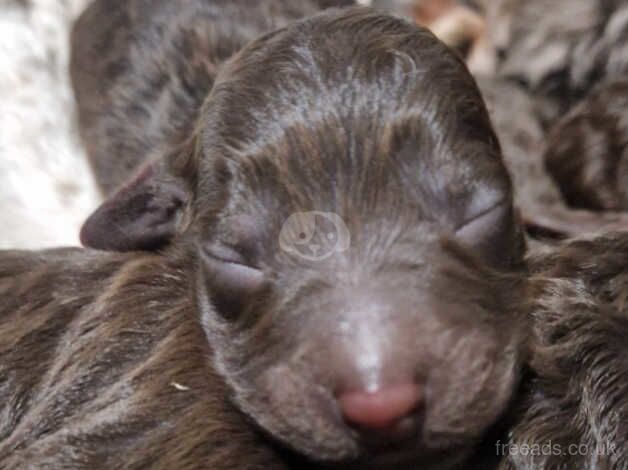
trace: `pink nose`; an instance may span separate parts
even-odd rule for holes
[[[420,387],[414,384],[406,384],[393,386],[372,392],[348,392],[339,396],[338,401],[345,420],[354,425],[369,429],[378,429],[389,428],[412,412],[419,406],[422,399],[422,395]]]

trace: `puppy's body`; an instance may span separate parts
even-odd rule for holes
[[[177,147],[192,133],[200,108],[212,85],[221,64],[244,45],[262,34],[331,6],[353,5],[353,0],[174,0],[94,1],[77,22],[73,30],[71,74],[78,105],[81,134],[99,185],[104,193],[108,194],[126,180],[143,161],[162,155]]]
[[[529,230],[534,237],[548,234],[573,237],[589,233],[628,229],[628,215],[618,211],[623,210],[622,192],[628,182],[628,159],[622,155],[628,133],[624,129],[625,87],[620,82],[604,87],[570,113],[551,130],[547,143],[533,97],[519,86],[502,78],[480,78],[478,81],[501,144],[505,163],[513,179],[516,203]],[[586,204],[586,201],[597,201],[597,204]],[[601,207],[601,198],[608,202]]]
[[[625,347],[628,328],[628,235],[623,233],[603,236],[596,239],[575,240],[554,251],[533,255],[530,260],[532,275],[532,324],[530,374],[520,399],[518,417],[510,432],[510,441],[495,444],[495,450],[505,456],[500,469],[550,469],[561,468],[579,470],[600,469],[625,469],[628,465],[628,400],[628,381],[628,354]]]
[[[2,469],[43,468],[87,469],[95,468],[226,469],[281,469],[283,464],[267,444],[261,445],[261,439],[228,402],[228,391],[211,367],[211,354],[191,296],[191,262],[184,254],[173,252],[166,256],[145,254],[116,255],[73,249],[62,249],[46,252],[3,252],[0,256],[0,461]]]
[[[602,231],[625,230],[628,226],[623,191],[626,182],[624,164],[620,164],[622,145],[620,113],[623,93],[615,82],[623,80],[628,69],[628,44],[626,40],[628,28],[628,6],[624,1],[557,0],[537,0],[529,1],[497,0],[483,3],[487,12],[488,31],[497,61],[497,80],[503,82],[487,95],[498,96],[498,117],[494,119],[505,142],[506,151],[511,147],[521,158],[507,160],[517,183],[520,204],[527,222],[540,232],[572,236]],[[533,150],[529,160],[520,150],[528,151],[531,147],[526,138],[518,143],[511,136],[522,135],[523,126],[514,125],[508,114],[513,107],[519,115],[522,107],[509,104],[510,94],[517,96],[527,95],[526,118],[537,130],[541,125],[541,137],[532,146]],[[501,98],[499,88],[509,87],[512,91]],[[547,149],[541,142],[549,128]],[[603,108],[614,101],[608,112]],[[609,98],[615,92],[617,99]],[[548,182],[548,173],[554,181]]]
[[[558,184],[566,200],[571,206],[600,211],[628,211],[628,80],[608,82],[597,88],[551,129],[547,141],[544,158],[547,168]]]
[[[512,404],[525,354],[526,310],[530,298],[521,228],[513,212],[511,185],[481,97],[464,64],[430,34],[405,22],[362,8],[319,15],[256,40],[220,68],[195,128],[184,145],[149,149],[163,156],[109,198],[84,226],[83,239],[88,246],[114,250],[165,249],[148,270],[149,281],[142,280],[143,257],[129,259],[120,272],[137,272],[140,287],[131,279],[111,283],[93,303],[120,300],[111,310],[87,307],[54,358],[52,370],[95,381],[91,391],[111,382],[115,422],[128,433],[113,442],[133,451],[139,462],[176,449],[171,466],[206,458],[204,444],[231,434],[234,443],[259,445],[259,453],[243,461],[246,445],[235,449],[238,464],[274,466],[270,459],[280,458],[251,434],[254,426],[319,467],[441,470],[463,466]],[[168,433],[193,429],[163,426],[172,420],[166,401],[194,389],[210,391],[213,376],[219,378],[217,409],[227,411],[226,394],[235,414],[219,418],[234,425],[230,434],[219,428],[201,434],[192,450]],[[156,339],[138,342],[126,302],[140,308],[177,314],[174,323],[158,322]],[[65,427],[76,407],[71,389],[44,392],[32,417],[60,406],[55,416]],[[117,349],[125,350],[120,363],[140,378],[90,366],[91,357]],[[154,447],[144,445],[150,434],[132,432],[152,411],[160,418],[149,425],[165,434]],[[180,341],[193,348],[197,355],[169,360]],[[52,463],[61,445],[74,456],[72,440],[45,448]],[[94,453],[110,443],[112,435],[94,433]],[[91,355],[65,353],[82,345],[100,345]],[[212,463],[222,469],[232,456],[227,447]],[[143,414],[149,400],[135,399],[148,388],[156,406]],[[173,334],[184,316],[190,336]],[[87,318],[85,344],[74,332]],[[166,372],[191,365],[191,377]],[[28,343],[16,349],[18,358],[31,355]],[[21,422],[8,427],[19,442]],[[17,404],[7,407],[9,415],[27,410]],[[99,326],[118,335],[110,342]],[[147,365],[157,364],[152,374],[141,375]],[[21,458],[16,444],[7,458]],[[32,444],[46,445],[45,431]],[[170,393],[160,397],[154,380]],[[65,367],[66,355],[79,361]],[[80,427],[90,426],[79,413]]]
[[[77,469],[142,468],[194,470],[260,470],[345,468],[363,469],[367,463],[332,465],[310,463],[277,446],[258,431],[246,416],[231,403],[232,392],[213,366],[213,354],[202,326],[202,317],[195,300],[195,250],[172,249],[158,255],[141,253],[115,254],[79,249],[61,249],[38,252],[0,251],[0,451],[0,469],[52,468]],[[393,464],[388,468],[437,468],[449,459],[445,454],[436,460],[416,462],[409,466]]]

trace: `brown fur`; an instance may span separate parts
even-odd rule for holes
[[[628,81],[617,81],[607,83],[595,90],[554,127],[549,134],[544,158],[547,168],[559,185],[566,200],[571,206],[601,211],[628,211]]]
[[[628,182],[628,159],[622,156],[623,140],[627,134],[623,131],[622,115],[624,110],[623,89],[621,82],[610,86],[583,103],[558,124],[546,140],[533,98],[521,87],[502,78],[480,78],[479,83],[502,147],[505,163],[513,179],[515,202],[532,237],[574,237],[589,233],[628,230],[628,214],[617,211],[622,209],[622,193]],[[614,211],[599,212],[602,197],[606,202],[606,208]]]
[[[185,283],[195,290],[189,298],[212,351],[212,366],[225,383],[231,402],[269,436],[312,462],[346,468],[452,468],[465,460],[506,411],[518,382],[525,328],[520,304],[526,290],[523,235],[513,211],[511,185],[479,91],[461,59],[428,32],[402,20],[361,8],[329,11],[264,36],[246,46],[220,68],[194,131],[179,148],[168,149],[113,195],[86,221],[81,238],[88,246],[112,250],[184,250],[194,277]],[[341,416],[337,400],[342,393],[388,387],[410,382],[424,389],[425,400],[408,418],[410,437],[368,439]],[[331,249],[328,257],[311,259],[304,255],[315,248]],[[332,226],[322,214],[333,214],[346,227]],[[334,243],[345,228],[350,237],[346,244]],[[300,243],[311,233],[311,244]]]
[[[150,248],[154,253],[111,254],[69,250],[40,253],[3,253],[0,257],[0,417],[0,466],[66,468],[301,468],[302,457],[314,468],[425,469],[462,468],[511,407],[526,354],[527,317],[531,304],[536,331],[531,346],[529,405],[515,414],[513,440],[529,433],[541,437],[530,414],[537,396],[572,405],[574,365],[592,359],[577,377],[593,388],[585,419],[560,421],[557,429],[585,441],[596,433],[623,445],[624,429],[606,417],[604,405],[624,412],[615,387],[621,388],[623,357],[612,335],[615,330],[594,328],[609,315],[618,331],[624,326],[626,242],[621,239],[569,246],[532,263],[535,278],[530,289],[520,226],[513,214],[511,185],[480,94],[463,63],[427,31],[363,8],[321,14],[253,41],[221,68],[195,131],[186,143],[145,168],[97,211],[83,229],[86,243],[110,249]],[[340,417],[336,392],[392,383],[415,379],[427,391],[424,406],[416,413],[417,435],[406,441],[373,445]],[[307,259],[296,252],[301,228],[284,230],[293,215],[307,211],[332,212],[345,222],[351,237],[349,245],[325,259]],[[553,284],[570,284],[585,303],[576,305],[592,327],[580,332],[567,292],[557,296]],[[561,331],[552,334],[552,313],[578,333],[572,348],[560,349]],[[594,375],[609,368],[616,374],[610,383],[600,383]],[[593,353],[608,342],[611,346],[598,363]],[[554,346],[565,362],[549,363],[559,356],[543,354]],[[375,364],[362,364],[364,353],[377,356]],[[594,426],[599,416],[606,426]]]
[[[418,24],[428,28],[445,43],[458,51],[473,62],[477,53],[477,41],[484,35],[485,27],[483,19],[475,6],[464,0],[372,0],[372,6],[410,18]]]
[[[626,13],[628,8],[623,0],[491,0],[486,2],[489,35],[499,57],[498,73],[525,86],[538,101],[538,110],[544,126],[554,125],[555,120],[588,94],[598,83],[623,77],[628,69],[628,45],[626,41],[628,26]]]
[[[505,452],[507,456],[500,468],[511,469],[620,470],[628,467],[628,384],[628,352],[625,345],[628,332],[628,234],[622,233],[591,239],[575,240],[552,252],[536,255],[531,258],[533,294],[530,374],[519,405],[519,415],[510,433],[509,445],[529,446],[527,456],[524,450]]]
[[[161,254],[110,254],[74,249],[61,249],[44,252],[0,252],[0,415],[0,468],[139,468],[222,469],[305,468],[285,452],[274,449],[228,401],[229,392],[211,365],[213,359],[191,294],[195,254],[173,249]],[[623,469],[628,458],[626,419],[626,375],[628,360],[624,345],[628,327],[628,238],[626,234],[571,242],[557,249],[532,257],[534,302],[530,303],[534,328],[530,368],[509,440],[487,441],[481,451],[486,455],[506,455],[500,469]],[[549,449],[547,455],[525,454],[511,450],[514,444]],[[486,461],[464,467],[485,470],[494,467]],[[574,455],[550,454],[560,450]]]
[[[92,3],[75,24],[72,35],[71,77],[78,103],[80,131],[99,185],[105,195],[122,184],[142,162],[171,151],[186,139],[197,118],[200,107],[210,89],[221,64],[247,43],[264,33],[328,7],[351,5],[353,0],[97,0]]]
[[[72,249],[60,249],[41,253],[3,252],[0,258],[0,469],[41,468],[269,469],[281,468],[282,463],[230,404],[224,382],[212,371],[210,352],[193,303],[191,275],[194,266],[183,254],[175,253],[165,256],[146,254],[116,255]]]

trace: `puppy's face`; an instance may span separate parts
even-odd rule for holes
[[[232,390],[234,403],[272,437],[312,460],[382,467],[407,464],[417,468],[440,468],[461,458],[503,413],[517,380],[521,332],[517,303],[521,297],[522,236],[513,216],[510,183],[478,91],[463,64],[429,33],[402,21],[359,9],[324,14],[267,36],[248,46],[225,67],[206,103],[190,157],[172,165],[194,176],[163,178],[157,187],[177,186],[179,178],[188,184],[184,192],[154,190],[147,206],[151,225],[172,230],[176,243],[193,246],[198,258],[196,293],[203,327],[214,352],[214,364]],[[164,225],[162,213],[180,214]]]

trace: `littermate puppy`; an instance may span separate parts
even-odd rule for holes
[[[106,195],[129,178],[130,174],[145,160],[173,149],[189,137],[202,103],[210,89],[221,64],[246,44],[262,34],[329,7],[354,5],[353,0],[165,0],[94,0],[76,23],[72,35],[71,77],[78,105],[80,132],[101,190]]]
[[[604,84],[595,90],[565,117],[550,131],[544,156],[546,167],[557,182],[566,200],[571,206],[601,211],[628,211],[628,81],[623,80]]]
[[[526,278],[522,230],[513,214],[511,185],[479,91],[461,59],[426,30],[364,7],[323,13],[264,36],[245,47],[220,69],[191,140],[146,166],[93,214],[81,231],[85,246],[111,250],[154,250],[154,254],[99,254],[89,251],[2,255],[0,318],[1,420],[0,466],[68,468],[278,468],[282,465],[370,469],[445,469],[463,465],[512,402],[524,356]]]
[[[628,160],[622,154],[628,134],[623,117],[626,103],[625,88],[620,82],[603,88],[557,124],[546,139],[536,112],[534,100],[519,86],[502,78],[479,78],[478,82],[501,145],[505,164],[513,179],[515,202],[529,233],[535,237],[573,237],[592,233],[628,230],[628,213],[622,212],[621,195],[628,184]],[[599,211],[602,207],[584,202],[605,200],[607,211]]]

